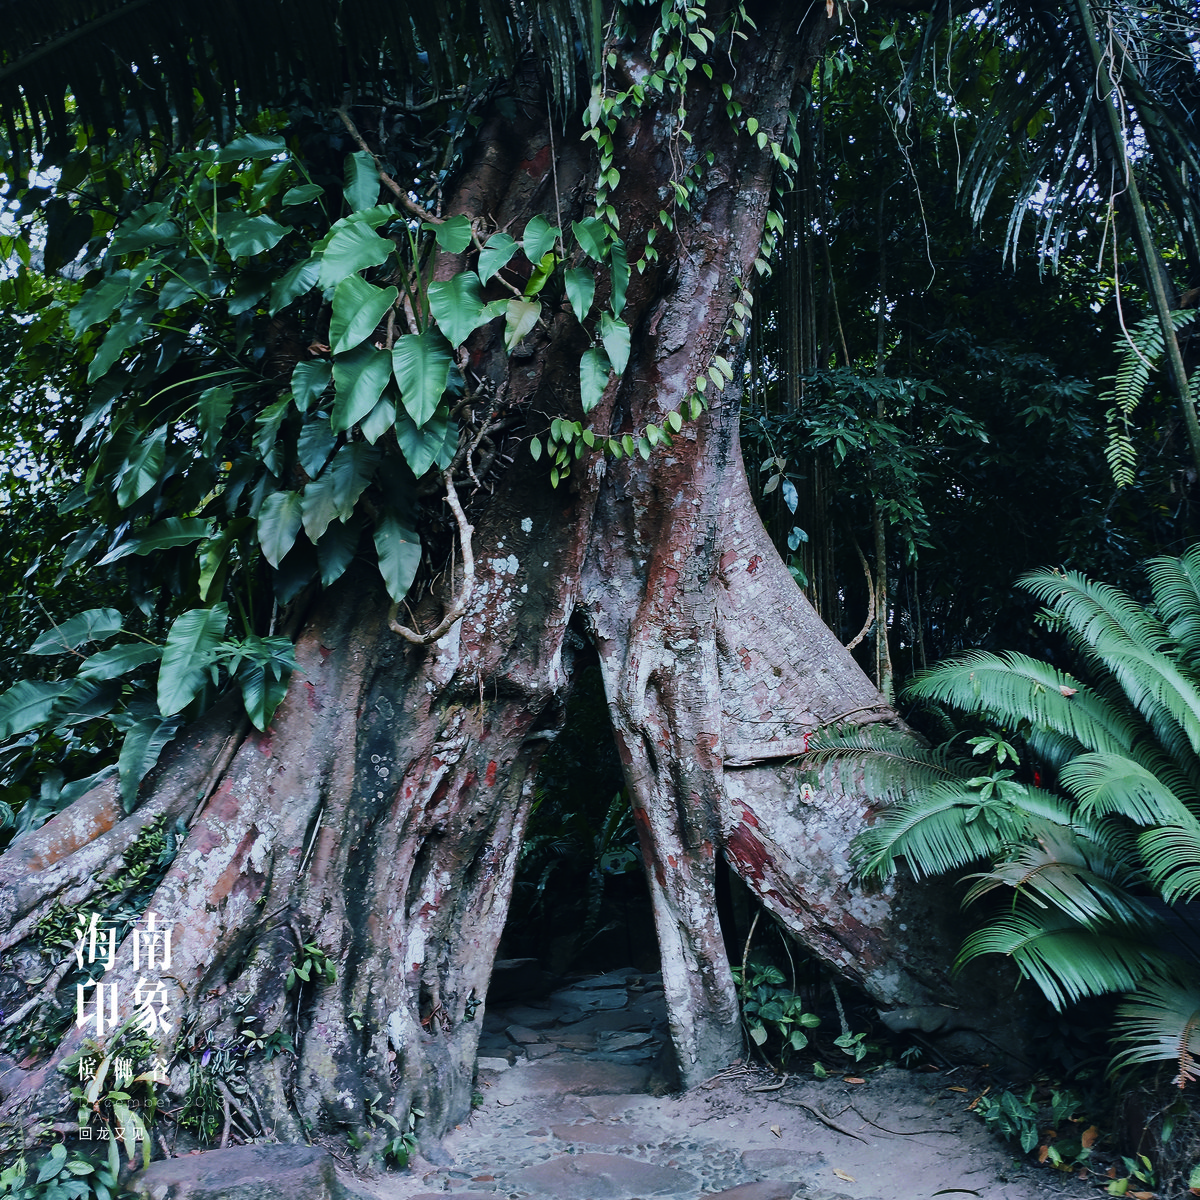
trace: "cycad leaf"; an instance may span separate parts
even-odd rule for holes
[[[1139,1063],[1174,1062],[1179,1067],[1174,1082],[1180,1089],[1188,1083],[1200,1080],[1200,985],[1193,977],[1185,980],[1163,979],[1147,979],[1117,1008],[1116,1019],[1119,1040],[1130,1047],[1117,1055],[1112,1064],[1114,1070]]]

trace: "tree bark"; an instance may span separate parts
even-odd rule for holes
[[[769,542],[752,502],[738,446],[738,390],[734,385],[650,459],[585,457],[556,491],[526,445],[555,416],[578,417],[578,361],[587,337],[562,305],[508,359],[498,330],[479,330],[462,367],[493,406],[519,420],[500,449],[514,461],[465,499],[474,532],[477,585],[464,617],[433,645],[416,647],[390,632],[382,587],[361,572],[321,598],[297,641],[298,670],[268,734],[247,733],[229,710],[216,711],[166,752],[132,816],[121,818],[114,795],[101,789],[15,844],[0,861],[0,949],[19,947],[56,902],[84,909],[91,889],[154,816],[188,821],[188,836],[149,906],[173,929],[174,1030],[163,1048],[198,1046],[204,1033],[233,1040],[246,1013],[260,1033],[289,1032],[296,1055],[246,1055],[247,1121],[284,1140],[363,1129],[374,1106],[404,1123],[412,1106],[424,1110],[423,1134],[438,1136],[469,1112],[480,1017],[510,895],[540,751],[561,720],[572,667],[572,622],[597,646],[650,880],[672,1027],[685,1083],[713,1074],[742,1052],[736,998],[715,907],[714,873],[722,856],[773,913],[831,966],[887,1005],[925,1003],[946,983],[934,961],[911,969],[891,892],[864,893],[851,880],[846,845],[868,816],[867,799],[828,780],[806,790],[792,762],[811,731],[831,722],[895,721],[894,713],[806,602]],[[632,278],[624,315],[634,333],[630,365],[589,419],[606,436],[662,422],[719,351],[739,280],[751,279],[772,182],[772,157],[731,127],[713,90],[697,88],[687,99],[697,151],[714,154],[702,189],[653,268]],[[556,188],[541,90],[527,78],[516,118],[487,122],[447,211],[486,216],[517,230],[536,212],[564,222],[585,215],[592,162],[578,138],[559,139]],[[805,80],[826,31],[819,12],[799,34],[789,5],[756,14],[760,27],[730,82],[780,142],[794,87]],[[618,128],[622,181],[614,197],[635,260],[673,165],[653,108]],[[17,1064],[2,1080],[5,1142],[16,1145],[40,1122],[70,1123],[75,1110],[57,1067],[82,1046],[85,1032],[72,1028],[48,1059]],[[284,977],[306,944],[318,944],[337,966],[337,980],[286,990]],[[452,577],[420,602],[414,618],[427,629],[455,595]],[[128,997],[137,981],[126,947],[106,978]],[[623,47],[619,70],[642,77],[641,46]],[[170,1085],[177,1101],[188,1083],[179,1065]],[[462,268],[447,255],[439,276]]]

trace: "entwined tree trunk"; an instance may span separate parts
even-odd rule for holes
[[[776,916],[836,969],[887,1005],[923,1002],[944,980],[908,969],[890,895],[862,893],[850,880],[846,844],[865,819],[867,801],[832,784],[805,799],[788,759],[803,750],[805,734],[832,721],[893,721],[893,713],[796,589],[756,517],[738,447],[736,386],[648,460],[583,457],[557,491],[526,447],[552,416],[578,417],[578,365],[586,336],[564,307],[547,309],[542,323],[509,360],[496,329],[476,333],[462,367],[482,406],[516,419],[499,450],[513,462],[459,488],[471,518],[478,584],[465,616],[434,644],[419,648],[390,632],[382,588],[362,570],[321,597],[297,641],[298,672],[268,734],[258,735],[220,709],[169,749],[131,817],[121,818],[112,789],[101,789],[17,844],[0,860],[2,946],[15,947],[56,901],[77,909],[146,823],[162,814],[188,822],[189,834],[150,906],[174,929],[175,1032],[193,1046],[207,1030],[232,1038],[247,1013],[261,1032],[290,1031],[296,1055],[249,1056],[243,1120],[285,1139],[363,1127],[372,1103],[403,1121],[412,1105],[424,1109],[426,1134],[440,1134],[469,1110],[480,1015],[505,918],[540,752],[561,721],[572,669],[572,623],[596,644],[641,838],[659,935],[672,1029],[685,1082],[705,1078],[742,1052],[735,993],[716,912],[714,873],[722,856]],[[751,278],[772,182],[772,158],[731,127],[714,92],[698,89],[687,98],[697,151],[714,154],[703,185],[652,269],[633,276],[624,315],[634,333],[629,368],[589,418],[599,433],[637,432],[676,406],[722,345],[738,281]],[[486,123],[448,209],[518,230],[537,212],[559,223],[586,215],[591,161],[575,129],[559,147],[554,173],[542,94],[526,79],[517,119]],[[824,37],[823,16],[798,33],[788,5],[774,7],[730,79],[747,108],[781,141],[786,112]],[[673,164],[653,107],[618,128],[621,226],[635,260]],[[72,1030],[48,1060],[14,1067],[1,1082],[8,1144],[20,1141],[38,1119],[71,1123],[58,1064],[78,1048],[87,1030]],[[319,945],[337,965],[337,981],[285,991],[285,974],[305,943]],[[412,619],[429,628],[453,591],[453,554]],[[126,954],[106,978],[130,996],[136,980]],[[644,76],[643,46],[626,46],[618,71]]]

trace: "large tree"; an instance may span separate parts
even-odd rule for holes
[[[814,6],[800,22],[790,4],[525,8],[484,3],[470,19],[440,6],[313,5],[289,25],[268,4],[207,7],[114,3],[25,8],[0,73],[13,149],[59,162],[74,202],[49,212],[42,254],[70,266],[58,301],[29,305],[44,339],[71,326],[82,410],[66,414],[92,464],[63,509],[89,513],[67,556],[126,570],[136,607],[56,623],[34,648],[80,666],[73,681],[27,681],[5,696],[4,733],[79,729],[104,716],[123,737],[116,772],[43,790],[0,865],[9,974],[61,940],[71,946],[75,912],[163,922],[173,930],[169,1022],[149,1032],[179,1067],[171,1086],[197,1105],[211,1054],[226,1054],[217,1091],[244,1124],[295,1139],[422,1110],[435,1134],[469,1108],[480,1011],[504,921],[539,755],[560,724],[578,648],[595,647],[644,852],[682,1078],[700,1080],[741,1053],[736,997],[714,896],[724,862],[805,945],[888,1007],[950,995],[941,962],[917,945],[921,920],[851,880],[846,845],[867,818],[867,798],[793,766],[813,729],[897,718],[800,594],[755,515],[738,446],[738,359],[777,171],[790,169],[789,117],[843,6]],[[6,1138],[15,1145],[43,1121],[71,1127],[67,1072],[97,1035],[95,986],[74,1021],[79,968],[71,950],[28,989],[9,979],[9,1013],[43,1031],[3,1079]],[[119,989],[123,1017],[141,979],[126,944],[101,984]],[[114,166],[124,110],[157,134]],[[290,102],[308,117],[308,146],[282,116],[251,118],[255,106]],[[333,147],[347,156],[344,192],[314,165]],[[589,101],[576,91],[575,36],[594,75]],[[251,131],[224,145],[218,114],[238,112]],[[142,636],[95,652],[122,624]],[[418,120],[431,110],[445,120],[436,138]],[[70,224],[107,187],[86,228]],[[240,614],[241,636],[225,638],[230,609]]]

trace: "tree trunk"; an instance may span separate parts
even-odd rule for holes
[[[490,327],[477,333],[464,366],[502,412],[520,418],[500,450],[514,459],[468,498],[478,582],[466,615],[435,644],[418,648],[390,632],[382,587],[360,574],[322,597],[296,642],[299,669],[267,735],[248,732],[228,710],[216,710],[165,753],[132,815],[122,818],[112,790],[101,789],[12,846],[0,862],[2,948],[19,947],[57,902],[75,911],[154,817],[185,820],[189,832],[149,907],[173,930],[171,1029],[164,1050],[235,1038],[248,1013],[260,1035],[282,1030],[294,1038],[296,1055],[247,1054],[239,1067],[248,1088],[232,1094],[242,1122],[286,1140],[364,1128],[372,1106],[404,1121],[413,1105],[425,1111],[424,1133],[437,1136],[469,1112],[482,1003],[505,918],[541,748],[561,721],[572,669],[571,622],[595,641],[640,833],[660,940],[671,1025],[686,1083],[707,1077],[742,1052],[735,992],[715,909],[714,873],[722,856],[779,919],[828,963],[887,1005],[925,1002],[944,983],[936,968],[910,970],[890,893],[862,893],[851,881],[845,848],[867,815],[866,799],[829,782],[805,791],[791,762],[810,731],[834,721],[892,721],[894,713],[803,599],[756,517],[738,448],[736,387],[649,459],[584,457],[556,491],[526,445],[555,416],[579,417],[577,365],[586,337],[566,311],[553,311],[510,361]],[[661,239],[659,264],[631,281],[625,314],[634,335],[630,365],[589,419],[599,433],[635,432],[677,406],[721,344],[738,281],[751,278],[771,186],[772,158],[726,121],[723,101],[698,88],[687,100],[697,151],[715,155],[690,214],[678,212],[677,237]],[[542,93],[527,79],[517,118],[488,122],[448,211],[482,215],[518,230],[534,212],[565,221],[583,216],[592,167],[585,144],[569,133],[553,175]],[[825,19],[799,37],[788,4],[764,14],[731,82],[765,129],[781,140],[794,85],[808,77]],[[621,226],[635,260],[673,164],[652,109],[618,128]],[[60,1066],[89,1033],[72,1027],[46,1061],[25,1060],[1,1081],[6,1142],[16,1145],[41,1121],[70,1127],[75,1113]],[[284,983],[306,944],[319,946],[337,967],[336,982]],[[412,619],[431,627],[453,591],[453,553],[448,580],[419,603]],[[138,980],[126,945],[103,981],[116,984],[124,1007]],[[643,73],[640,46],[623,49],[620,71]],[[171,1090],[186,1090],[186,1070],[177,1065]],[[441,276],[461,268],[447,256]]]

